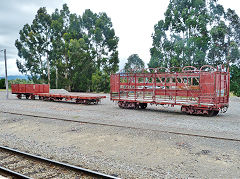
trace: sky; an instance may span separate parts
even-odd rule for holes
[[[63,4],[66,2],[71,12],[80,15],[87,9],[91,9],[94,13],[102,12],[106,12],[111,19],[116,34],[119,38],[119,42],[118,47],[120,63],[120,68],[122,68],[126,62],[128,57],[133,54],[138,54],[141,59],[147,64],[150,59],[150,49],[152,45],[152,40],[151,36],[154,30],[154,26],[159,20],[164,19],[164,14],[168,6],[169,0],[94,0],[53,0],[55,1],[47,0],[6,0],[8,1],[1,0],[0,9],[0,50],[5,49],[7,50],[8,75],[21,75],[16,66],[16,59],[18,59],[17,50],[15,46],[15,40],[19,38],[19,32],[27,22],[30,25],[35,16],[37,11],[41,7],[46,7],[50,15],[56,8],[61,9]],[[223,5],[225,9],[230,8],[235,10],[240,17],[240,1],[234,0],[219,0],[218,2]],[[3,52],[0,52],[0,77],[5,75],[4,68],[4,59]]]

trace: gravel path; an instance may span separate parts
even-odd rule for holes
[[[189,177],[204,178],[240,178],[240,147],[239,142],[227,141],[177,135],[148,130],[132,129],[86,124],[80,124],[71,122],[21,116],[0,113],[0,145],[6,145],[47,157],[77,165],[124,178],[185,178]],[[194,116],[181,114],[179,107],[167,108],[151,106],[144,110],[133,110],[121,109],[107,98],[103,100],[101,104],[97,105],[84,105],[55,102],[51,102],[24,100],[18,100],[13,96],[7,101],[3,92],[0,92],[0,111],[19,112],[27,114],[34,114],[53,117],[63,117],[68,119],[122,125],[142,128],[146,129],[165,130],[179,132],[185,132],[223,137],[228,137],[240,139],[240,133],[239,129],[240,125],[240,101],[238,97],[231,98],[230,107],[227,113],[212,117]]]

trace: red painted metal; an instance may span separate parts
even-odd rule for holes
[[[110,83],[111,90],[110,95],[111,100],[118,101],[119,106],[125,108],[145,108],[147,103],[153,104],[170,105],[172,106],[177,105],[182,105],[182,111],[193,114],[203,114],[216,115],[220,109],[226,110],[229,105],[229,90],[230,80],[229,70],[222,68],[219,70],[209,65],[205,65],[198,69],[196,67],[188,66],[181,69],[176,68],[165,69],[167,68],[145,69],[140,72],[130,72],[128,73],[122,72],[115,74],[111,74]],[[172,71],[176,69],[177,72]]]
[[[12,94],[24,94],[41,93],[49,93],[49,85],[47,84],[12,84],[11,86],[12,90]]]
[[[87,104],[93,103],[96,104],[103,98],[106,98],[106,96],[99,95],[95,94],[82,94],[84,93],[78,94],[71,93],[67,94],[53,94],[49,93],[49,85],[47,84],[13,84],[12,87],[12,94],[16,94],[19,99],[21,99],[23,95],[24,96],[28,99],[30,98],[34,100],[37,96],[40,99],[44,100],[55,101],[61,101],[63,100],[68,101],[75,100],[76,103]]]
[[[106,98],[106,96],[99,95],[93,94],[82,94],[84,93],[78,94],[71,93],[67,94],[60,94],[42,93],[35,93],[33,94],[36,98],[37,97],[42,100],[51,101],[60,101],[64,100],[66,101],[70,101],[74,100],[76,103],[85,104],[92,104],[90,103],[98,104],[102,98]]]
[[[18,91],[19,88],[18,87],[19,84],[12,84],[11,87],[13,95],[14,94],[18,93],[19,89]]]

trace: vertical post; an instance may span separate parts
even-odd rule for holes
[[[47,65],[48,75],[48,79],[49,89],[50,87],[50,67],[48,55],[47,53]]]
[[[5,78],[6,92],[6,97],[8,100],[8,82],[7,69],[7,64],[6,53],[6,49],[4,49],[4,53],[5,65]]]
[[[56,65],[56,89],[58,89],[58,69]]]

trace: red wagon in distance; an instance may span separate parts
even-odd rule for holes
[[[161,68],[145,69],[140,71],[122,72],[116,74],[112,74],[110,80],[110,99],[118,102],[119,107],[124,108],[132,108],[136,109],[140,108],[145,109],[149,103],[159,105],[181,105],[181,111],[190,114],[204,114],[209,116],[213,116],[218,114],[220,110],[226,112],[229,105],[229,96],[230,78],[229,69],[223,68],[218,69],[208,65],[204,65],[199,69],[191,66],[187,66],[183,68],[169,68],[171,69]]]
[[[55,94],[49,93],[50,89],[48,84],[14,84],[10,87],[12,87],[12,94],[16,94],[18,96],[16,97],[20,99],[24,96],[27,98],[25,99],[29,99],[29,98],[33,100],[37,98],[41,100],[48,101],[75,101],[76,103],[83,104],[97,104],[102,100],[100,99],[106,98],[106,96],[95,94],[86,94],[82,93],[78,94],[71,93],[61,94]]]
[[[49,85],[47,84],[12,84],[11,86],[12,90],[12,94],[16,94],[19,99],[20,99],[24,96],[28,99],[30,96],[32,99],[33,95],[31,94],[38,93],[49,93]]]

